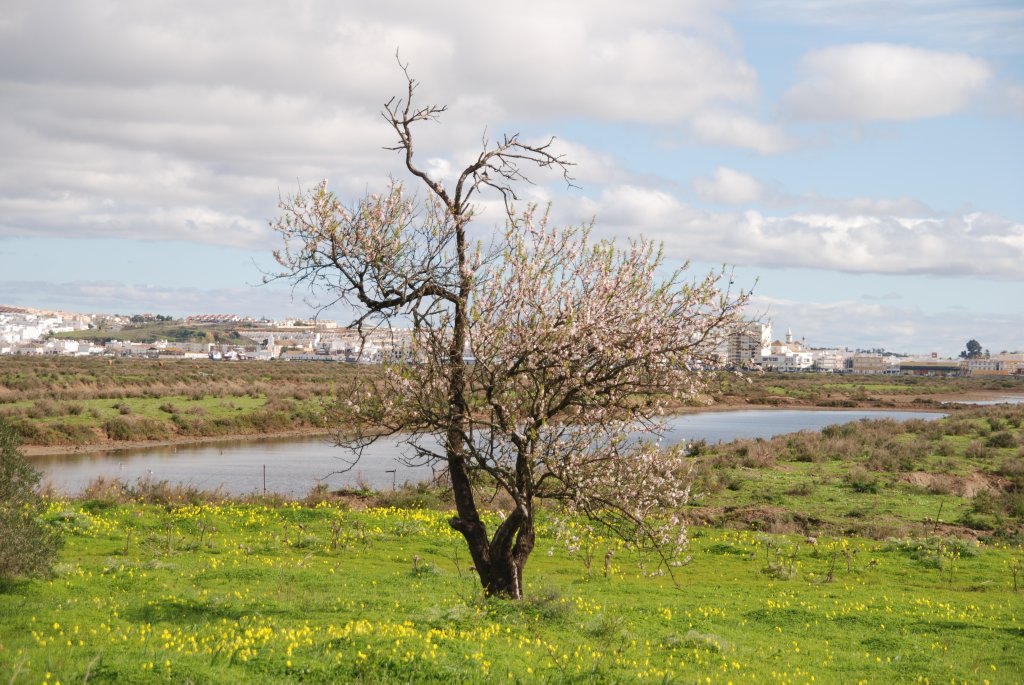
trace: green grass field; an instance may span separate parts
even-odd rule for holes
[[[692,528],[691,563],[674,571],[679,586],[610,541],[596,538],[578,554],[570,556],[545,524],[527,571],[527,598],[521,602],[482,598],[462,544],[439,511],[384,509],[352,511],[334,506],[236,504],[165,506],[54,501],[47,517],[65,530],[67,543],[53,579],[18,582],[0,592],[0,680],[11,683],[250,682],[825,682],[1019,682],[1024,675],[1024,627],[1021,623],[1024,554],[1020,547],[939,539],[880,541],[832,536],[815,540],[726,529]],[[592,555],[588,578],[585,551]]]
[[[612,540],[587,535],[571,552],[549,512],[542,512],[537,548],[526,569],[526,598],[520,602],[482,597],[463,542],[448,526],[444,493],[430,490],[338,496],[323,492],[305,502],[227,502],[166,484],[96,484],[81,501],[50,500],[45,519],[63,531],[65,543],[52,577],[0,584],[0,683],[221,683],[258,682],[834,683],[1019,683],[1024,675],[1024,405],[964,409],[941,421],[866,421],[727,445],[695,445],[689,562],[669,573]],[[198,416],[210,427],[235,415],[259,415],[266,401],[293,408],[314,399],[319,365],[272,367],[291,376],[286,384],[258,377],[246,393],[235,373],[263,373],[267,367],[210,366],[172,368],[179,375],[152,385],[169,371],[157,365],[93,368],[112,377],[105,385],[63,375],[63,366],[30,376],[17,375],[26,367],[9,366],[7,379],[33,386],[17,392],[47,392],[45,383],[66,385],[67,397],[10,397],[7,408],[40,425],[86,414],[104,423],[121,419],[179,422]],[[395,508],[386,504],[418,501],[431,508]]]

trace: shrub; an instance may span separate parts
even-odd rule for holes
[[[168,430],[167,425],[157,420],[146,418],[130,418],[116,417],[105,422],[103,427],[109,439],[121,441],[162,439],[168,437]]]
[[[730,470],[725,472],[721,476],[721,482],[724,487],[732,491],[739,491],[747,480],[739,470]]]
[[[4,420],[0,418],[0,539],[3,543],[0,547],[0,582],[8,582],[17,577],[49,574],[56,557],[61,541],[53,529],[41,522],[44,503],[35,490],[40,478],[39,473],[27,462],[18,449],[20,443],[17,432]]]
[[[848,485],[856,492],[863,493],[877,493],[880,488],[880,483],[877,477],[872,474],[865,467],[858,465],[854,465],[848,472],[845,477]]]
[[[987,423],[992,431],[998,431],[1003,430],[1006,426],[1006,421],[1001,417],[995,416],[991,416],[986,418]]]
[[[1015,436],[1009,432],[1004,430],[991,434],[986,442],[986,446],[994,448],[1012,448],[1016,446],[1017,442]]]
[[[1024,518],[1024,492],[1018,491],[1010,491],[1003,494],[1000,498],[1000,504],[1007,515],[1013,518],[1020,519]]]
[[[808,496],[814,493],[815,489],[816,489],[814,483],[808,480],[806,480],[795,484],[788,489],[785,494],[793,496]]]
[[[823,459],[822,452],[822,442],[819,436],[806,431],[800,431],[788,439],[787,446],[792,460],[798,462],[810,462]]]
[[[981,442],[976,439],[969,444],[965,450],[965,456],[971,459],[980,460],[985,460],[989,458],[990,454],[990,450]]]
[[[377,506],[386,507],[393,507],[401,509],[438,509],[453,502],[449,493],[434,485],[422,482],[413,484],[405,484],[394,490],[380,492],[377,499]]]
[[[851,437],[856,431],[856,426],[852,423],[845,424],[831,424],[824,427],[821,431],[822,435],[827,438],[832,439],[843,437]]]
[[[60,408],[57,403],[49,399],[39,399],[28,410],[28,417],[36,419],[47,417],[56,416],[60,414]]]
[[[953,420],[948,420],[945,425],[945,431],[946,435],[955,436],[961,436],[970,435],[973,431],[973,425],[968,419],[955,419]]]

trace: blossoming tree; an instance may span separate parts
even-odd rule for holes
[[[747,294],[730,292],[724,270],[690,281],[682,269],[665,275],[661,250],[641,238],[623,245],[591,239],[590,226],[555,228],[534,206],[518,211],[516,185],[528,181],[524,168],[554,168],[569,182],[569,164],[546,143],[530,144],[513,135],[487,145],[449,187],[428,175],[415,159],[413,127],[439,117],[445,107],[413,107],[416,82],[407,75],[407,94],[386,104],[382,114],[396,133],[406,169],[430,191],[419,202],[398,182],[347,207],[323,183],[280,201],[281,215],[272,223],[285,241],[276,255],[284,278],[317,291],[331,303],[345,301],[358,312],[354,325],[362,329],[410,321],[414,331],[407,349],[386,366],[385,375],[332,404],[339,442],[357,448],[383,435],[403,434],[420,460],[443,467],[450,482],[457,510],[449,524],[464,537],[486,593],[521,598],[523,569],[535,543],[535,507],[538,500],[555,500],[569,512],[589,516],[633,544],[653,548],[668,563],[686,542],[681,509],[689,497],[688,460],[679,449],[664,449],[637,437],[639,431],[656,429],[665,399],[703,389],[718,343],[735,325]],[[473,199],[483,190],[495,191],[504,201],[508,219],[487,245],[471,242],[467,230],[477,211]],[[480,515],[479,497],[504,491],[510,504],[500,524],[490,532]]]

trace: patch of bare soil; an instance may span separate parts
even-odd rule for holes
[[[996,476],[974,472],[966,476],[954,474],[922,472],[918,471],[904,474],[900,477],[900,481],[933,493],[946,494],[954,494],[961,497],[972,498],[981,492],[1001,492],[1005,486],[1004,480]]]
[[[744,507],[696,507],[688,511],[691,523],[705,525],[741,528],[776,534],[809,533],[821,530],[825,522],[818,518],[779,507],[757,506],[746,506]]]

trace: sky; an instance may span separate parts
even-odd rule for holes
[[[306,0],[6,1],[0,17],[0,304],[79,312],[187,314],[226,313],[276,318],[313,315],[307,293],[282,282],[262,285],[281,239],[270,227],[280,198],[324,179],[347,202],[387,186],[389,176],[412,183],[393,150],[394,134],[380,116],[383,103],[405,91],[396,53],[418,82],[417,103],[448,106],[442,119],[416,130],[418,159],[440,180],[450,180],[477,155],[483,142],[514,131],[530,142],[556,136],[555,147],[574,162],[572,187],[539,173],[521,193],[525,200],[551,204],[552,217],[565,225],[595,220],[595,235],[620,239],[642,235],[662,241],[671,264],[689,263],[694,276],[727,264],[738,287],[754,289],[749,313],[813,345],[954,356],[973,338],[993,352],[1024,349],[1024,3],[977,0],[679,0],[520,2],[501,10],[494,3]],[[502,226],[492,198],[484,198],[479,223]],[[345,310],[327,310],[319,316],[348,323]]]

